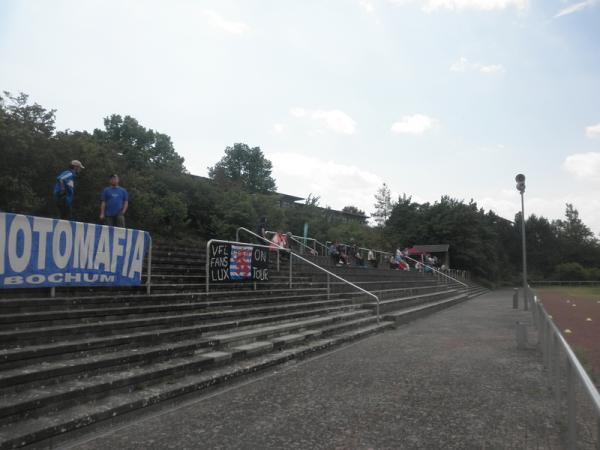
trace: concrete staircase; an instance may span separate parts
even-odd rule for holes
[[[464,300],[482,292],[479,288],[439,283],[424,274],[356,268],[335,268],[337,273],[380,297],[380,321],[375,314],[376,306],[372,298],[340,282],[331,283],[328,293],[326,277],[313,267],[294,263],[293,288],[289,288],[288,263],[284,260],[276,273],[272,264],[270,281],[262,283],[232,283],[211,285],[211,293],[204,293],[204,249],[155,244],[152,295],[145,294],[145,288],[123,289],[60,289],[55,298],[14,291],[0,294],[0,449],[51,446],[102,425],[108,425],[194,393],[289,360],[301,358],[392,327]]]

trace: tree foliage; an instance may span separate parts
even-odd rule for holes
[[[258,147],[251,148],[242,143],[226,148],[224,157],[210,170],[211,180],[191,175],[186,171],[183,158],[177,154],[169,136],[145,127],[130,116],[111,115],[104,120],[104,128],[89,133],[84,131],[55,131],[55,111],[30,102],[26,94],[14,96],[5,91],[0,97],[0,187],[0,211],[53,217],[56,213],[51,193],[56,177],[74,159],[82,160],[86,168],[76,180],[74,211],[76,220],[91,222],[98,221],[100,194],[111,174],[118,173],[124,187],[131,193],[128,226],[149,231],[158,236],[197,238],[233,238],[239,225],[254,229],[259,218],[265,216],[271,229],[302,235],[305,223],[309,228],[309,235],[321,241],[355,241],[358,245],[388,251],[418,244],[450,244],[450,267],[470,270],[477,277],[495,282],[517,278],[521,271],[521,226],[523,218],[518,213],[512,222],[484,210],[473,201],[466,202],[446,196],[433,203],[418,203],[405,193],[393,202],[389,188],[385,183],[377,190],[374,217],[379,226],[371,227],[364,223],[345,223],[330,207],[321,207],[319,195],[310,194],[304,204],[281,209],[271,173],[272,166]],[[600,244],[592,231],[582,221],[576,208],[567,203],[564,218],[552,221],[533,214],[525,222],[530,278],[600,279]],[[358,207],[349,205],[342,211],[364,214]]]
[[[251,148],[247,145],[242,143],[236,143],[231,147],[225,148],[225,156],[212,167],[208,168],[209,177],[218,183],[228,185],[232,185],[252,193],[274,192],[276,188],[275,179],[271,176],[272,168],[272,164],[269,160],[265,158],[260,148],[256,147]]]
[[[389,188],[386,183],[384,183],[378,190],[375,195],[375,202],[374,206],[375,210],[371,215],[374,219],[377,225],[381,226],[385,225],[392,212],[394,205],[391,199],[391,192]]]

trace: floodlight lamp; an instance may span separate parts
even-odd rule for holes
[[[516,183],[517,181],[516,188],[517,190],[523,194],[525,190],[525,176],[522,174],[518,174],[515,178]]]

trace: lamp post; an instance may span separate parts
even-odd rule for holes
[[[524,310],[528,311],[528,294],[527,273],[526,250],[525,220],[524,207],[525,178],[526,177],[522,173],[515,176],[515,181],[517,182],[516,189],[520,192],[521,198],[521,211],[522,215],[521,219],[522,239],[522,249],[523,271],[523,290],[524,306]]]

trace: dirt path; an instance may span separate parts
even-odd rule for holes
[[[544,288],[538,290],[539,296],[548,313],[552,315],[555,322],[569,343],[596,383],[600,383],[600,290],[585,288]]]

